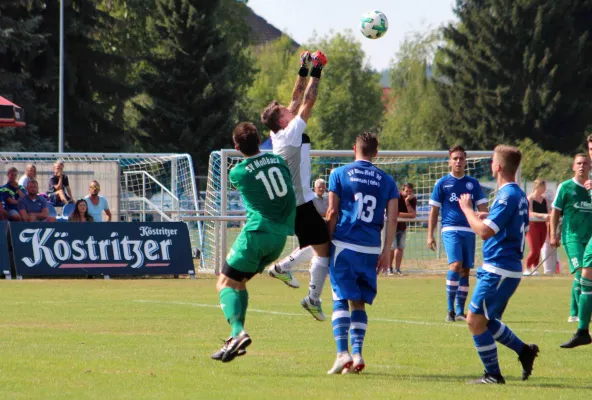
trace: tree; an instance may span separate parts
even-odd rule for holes
[[[34,88],[43,84],[31,76],[31,61],[43,49],[47,39],[45,35],[38,33],[41,17],[38,12],[39,2],[33,1],[12,0],[0,2],[0,94],[8,98],[23,107],[26,113],[27,126],[23,128],[1,128],[0,145],[4,151],[50,150],[50,142],[40,140],[38,126],[39,120],[49,115],[53,111],[50,105],[38,101]]]
[[[523,180],[531,181],[540,178],[550,181],[561,182],[574,175],[571,169],[573,162],[573,157],[560,154],[556,152],[546,151],[542,149],[530,139],[524,139],[517,144],[522,153],[521,176]]]
[[[391,97],[390,106],[387,112],[381,136],[381,148],[386,149],[402,150],[411,149],[437,149],[448,147],[456,139],[447,137],[445,126],[446,116],[439,97],[436,91],[436,73],[433,69],[437,42],[439,38],[437,30],[425,33],[416,33],[406,38],[391,63],[390,73],[391,87]]]
[[[134,94],[134,88],[128,84],[117,74],[117,70],[125,65],[126,59],[115,51],[106,51],[101,40],[101,34],[105,34],[113,22],[108,13],[99,9],[94,0],[73,0],[65,5],[65,16],[64,20],[65,40],[64,121],[65,151],[120,151],[125,144],[126,139],[121,116],[114,112],[118,105]],[[42,6],[43,19],[39,31],[48,37],[47,45],[33,62],[33,76],[44,84],[36,88],[38,99],[51,105],[56,112],[58,108],[59,57],[59,0],[46,0]],[[58,115],[53,113],[40,122],[42,137],[53,140],[58,136]]]
[[[318,49],[322,50],[328,57],[328,63],[323,72],[319,89],[318,99],[309,122],[309,127],[307,131],[313,142],[314,148],[321,149],[350,149],[357,135],[365,131],[379,131],[385,109],[381,99],[382,91],[380,84],[380,75],[373,70],[367,62],[360,43],[354,37],[352,31],[344,33],[339,33],[314,41],[307,46],[311,51]],[[291,83],[282,87],[283,93],[289,93],[297,72],[293,69]]]
[[[237,26],[228,31],[222,28],[223,21],[230,16],[224,14],[227,4],[212,0],[157,0],[154,19],[155,39],[158,45],[147,58],[147,67],[141,72],[140,79],[148,100],[143,104],[136,104],[142,116],[139,126],[146,138],[144,146],[145,150],[162,151],[189,152],[196,161],[206,162],[211,149],[231,146],[231,132],[238,119],[238,103],[250,81],[252,68],[245,52],[248,45],[249,36],[245,34],[237,35]],[[242,6],[235,3],[234,16],[239,15]],[[240,24],[245,22],[238,18],[233,23]]]
[[[514,142],[524,138],[530,138],[545,148],[568,152],[579,146],[585,128],[592,118],[590,111],[592,104],[592,51],[589,35],[589,21],[592,16],[592,2],[588,0],[574,2],[567,0],[546,1],[540,0],[457,0],[455,12],[461,22],[458,26],[450,25],[444,29],[444,37],[448,42],[444,49],[445,60],[439,67],[443,74],[452,81],[452,85],[439,85],[438,89],[448,116],[447,128],[469,148],[490,148],[497,143],[505,141]]]

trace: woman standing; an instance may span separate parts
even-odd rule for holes
[[[531,269],[536,267],[540,262],[540,255],[542,247],[547,239],[548,231],[548,222],[550,218],[550,208],[547,199],[545,198],[546,188],[546,181],[537,178],[534,182],[533,192],[528,196],[529,204],[529,217],[539,219],[539,221],[530,221],[529,228],[526,237],[529,247],[529,253],[526,259],[524,274],[529,276]]]

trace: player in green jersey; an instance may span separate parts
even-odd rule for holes
[[[579,279],[580,294],[578,304],[578,328],[574,336],[567,342],[562,344],[560,347],[565,348],[571,348],[592,343],[592,338],[589,332],[589,327],[592,314],[592,236],[585,249],[584,253],[580,281]],[[588,135],[587,139],[588,155],[592,160],[592,135]],[[592,195],[592,180],[588,179],[584,185],[591,197]]]
[[[288,167],[281,156],[259,152],[259,137],[256,127],[251,123],[241,123],[233,130],[233,140],[236,147],[246,158],[230,171],[229,180],[241,192],[247,213],[247,221],[228,254],[217,283],[222,311],[232,330],[231,335],[220,350],[213,354],[211,358],[225,362],[232,361],[235,357],[246,353],[246,347],[251,344],[251,339],[244,329],[248,298],[246,284],[254,275],[263,271],[264,267],[274,262],[280,257],[286,242],[287,236],[294,234],[296,203],[295,194]]]
[[[580,290],[581,269],[583,262],[584,249],[592,236],[592,205],[589,194],[585,187],[591,167],[588,155],[582,153],[575,156],[572,168],[574,172],[574,178],[561,183],[557,190],[557,194],[552,206],[550,229],[550,245],[558,248],[563,241],[569,261],[570,270],[574,277],[572,288],[572,298],[570,308],[570,322],[577,321]],[[563,215],[561,240],[559,239],[557,229],[559,222],[560,215]]]

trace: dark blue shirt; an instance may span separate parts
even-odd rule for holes
[[[19,200],[18,206],[18,210],[24,210],[28,213],[41,213],[43,209],[48,208],[48,204],[44,197],[38,196],[37,195],[35,199],[31,199],[28,195]]]

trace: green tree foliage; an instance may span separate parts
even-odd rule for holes
[[[196,161],[206,162],[211,149],[231,146],[231,132],[238,119],[238,103],[250,81],[252,67],[245,51],[249,38],[247,34],[237,35],[237,27],[225,31],[221,24],[229,15],[224,14],[225,7],[221,7],[220,1],[206,0],[157,0],[154,21],[155,40],[158,45],[147,59],[148,66],[141,72],[140,80],[149,101],[137,105],[142,117],[139,126],[148,139],[143,141],[143,148],[150,151],[190,152]]]
[[[527,138],[519,142],[518,146],[523,155],[521,166],[521,176],[523,180],[533,181],[538,178],[544,179],[550,181],[560,182],[574,175],[571,169],[573,162],[573,157],[554,152],[544,150],[530,139]]]
[[[422,149],[439,149],[448,146],[454,139],[447,140],[445,128],[445,111],[436,90],[436,83],[434,79],[433,63],[438,37],[437,31],[423,33],[416,33],[406,38],[391,64],[390,72],[391,88],[391,97],[381,136],[381,148],[393,150]]]
[[[40,140],[38,122],[52,113],[51,105],[37,101],[34,89],[42,85],[42,81],[31,76],[31,61],[43,50],[47,39],[45,35],[38,33],[41,22],[41,17],[37,11],[40,5],[38,1],[7,0],[0,3],[0,95],[6,97],[25,109],[28,123],[25,128],[1,128],[0,145],[3,151],[23,151],[32,149],[41,150],[49,150],[50,142]]]
[[[332,35],[315,40],[307,46],[311,52],[319,49],[327,55],[328,63],[323,72],[317,101],[310,120],[307,132],[311,136],[314,149],[349,149],[353,144],[356,136],[365,131],[379,131],[385,109],[382,99],[382,89],[379,82],[380,76],[365,61],[365,55],[358,40],[354,37],[352,32],[345,32]],[[296,75],[297,68],[293,68],[292,83]],[[291,90],[290,86],[285,86],[283,90]]]
[[[122,116],[116,113],[117,105],[133,95],[134,90],[117,71],[125,65],[126,59],[116,52],[105,49],[99,32],[107,32],[113,21],[108,13],[99,9],[97,3],[92,0],[73,0],[65,4],[64,28],[65,32],[65,65],[64,116],[65,150],[70,151],[119,151],[125,146],[126,140]],[[47,47],[34,61],[34,76],[44,81],[44,85],[36,89],[38,100],[52,104],[57,113],[59,73],[59,0],[46,0],[42,9],[42,22],[38,31],[48,36]],[[42,137],[55,140],[58,132],[58,118],[56,113],[40,122]]]
[[[440,67],[443,74],[452,80],[453,85],[439,85],[439,91],[448,116],[448,129],[469,148],[490,148],[498,142],[514,142],[529,137],[544,148],[568,152],[579,146],[584,129],[590,123],[592,65],[591,41],[589,36],[592,1],[586,0],[573,2],[568,0],[457,0],[455,12],[461,22],[458,26],[450,25],[444,29],[444,36],[448,43],[444,50],[444,61]]]

